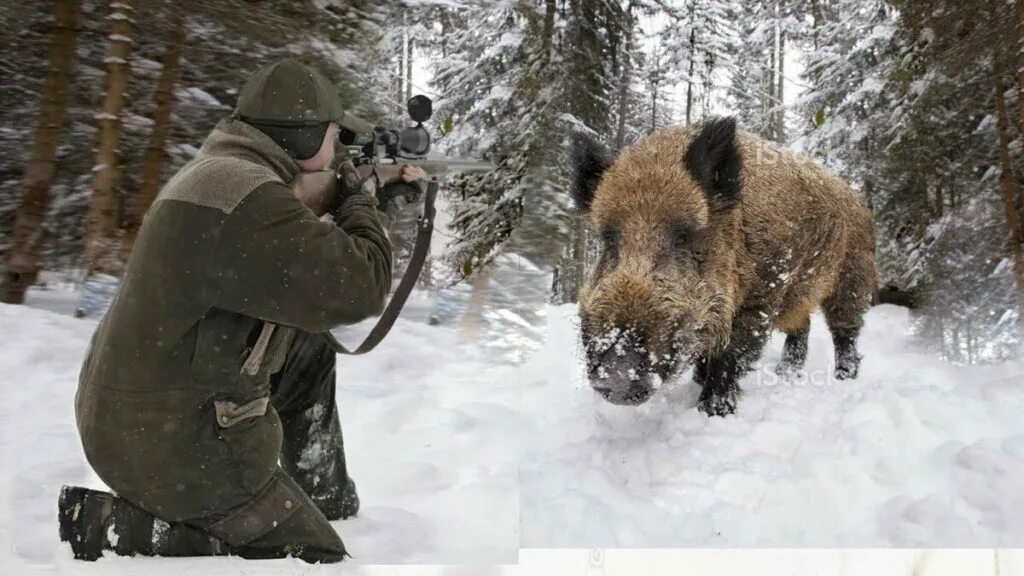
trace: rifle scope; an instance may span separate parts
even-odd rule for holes
[[[417,95],[408,101],[407,106],[410,117],[418,124],[399,130],[376,126],[372,132],[357,132],[343,128],[339,132],[339,141],[346,146],[359,146],[364,148],[364,155],[376,158],[382,151],[385,156],[402,157],[421,157],[429,153],[431,142],[430,134],[422,124],[432,116],[432,102],[427,96]]]

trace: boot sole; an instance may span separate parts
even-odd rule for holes
[[[80,560],[95,561],[102,556],[106,537],[104,527],[112,506],[112,495],[79,487],[63,486],[58,501],[58,520],[60,541],[70,543],[75,558]]]

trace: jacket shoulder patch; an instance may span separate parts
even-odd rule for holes
[[[222,157],[201,157],[195,159],[184,167],[168,181],[159,194],[156,201],[167,200],[176,200],[219,210],[229,215],[248,194],[267,182],[281,182],[280,178],[269,168],[241,159]]]

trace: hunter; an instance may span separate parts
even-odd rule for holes
[[[288,58],[258,70],[240,91],[234,113],[214,127],[198,154],[169,180],[146,216],[117,296],[98,327],[82,367],[75,405],[78,429],[87,460],[113,493],[64,486],[59,499],[60,538],[70,542],[76,558],[94,560],[106,550],[122,555],[236,555],[246,558],[297,557],[309,562],[336,562],[347,556],[344,544],[329,522],[357,514],[360,502],[347,469],[335,393],[335,354],[321,334],[336,326],[357,322],[382,311],[391,284],[392,250],[384,225],[394,207],[379,205],[375,179],[361,178],[343,150],[335,151],[338,130],[362,122],[344,111],[335,89],[319,72]],[[288,186],[299,174],[334,167],[339,171],[339,187],[301,198]],[[422,186],[424,171],[408,166],[382,185],[396,187]]]

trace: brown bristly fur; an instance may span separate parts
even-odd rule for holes
[[[768,318],[768,325],[789,333],[806,332],[810,313],[822,307],[831,331],[858,331],[876,292],[873,217],[857,194],[845,183],[810,160],[741,130],[734,137],[742,158],[740,201],[734,206],[717,206],[682,160],[698,133],[700,126],[675,128],[656,133],[625,150],[604,172],[588,207],[589,221],[595,230],[616,229],[621,239],[616,266],[599,265],[581,294],[581,310],[593,327],[630,324],[647,334],[648,347],[660,357],[683,338],[691,356],[714,356],[731,344],[734,319],[743,311],[756,311]],[[666,231],[682,222],[705,232],[704,254],[696,273],[691,265],[672,261],[665,247]]]

